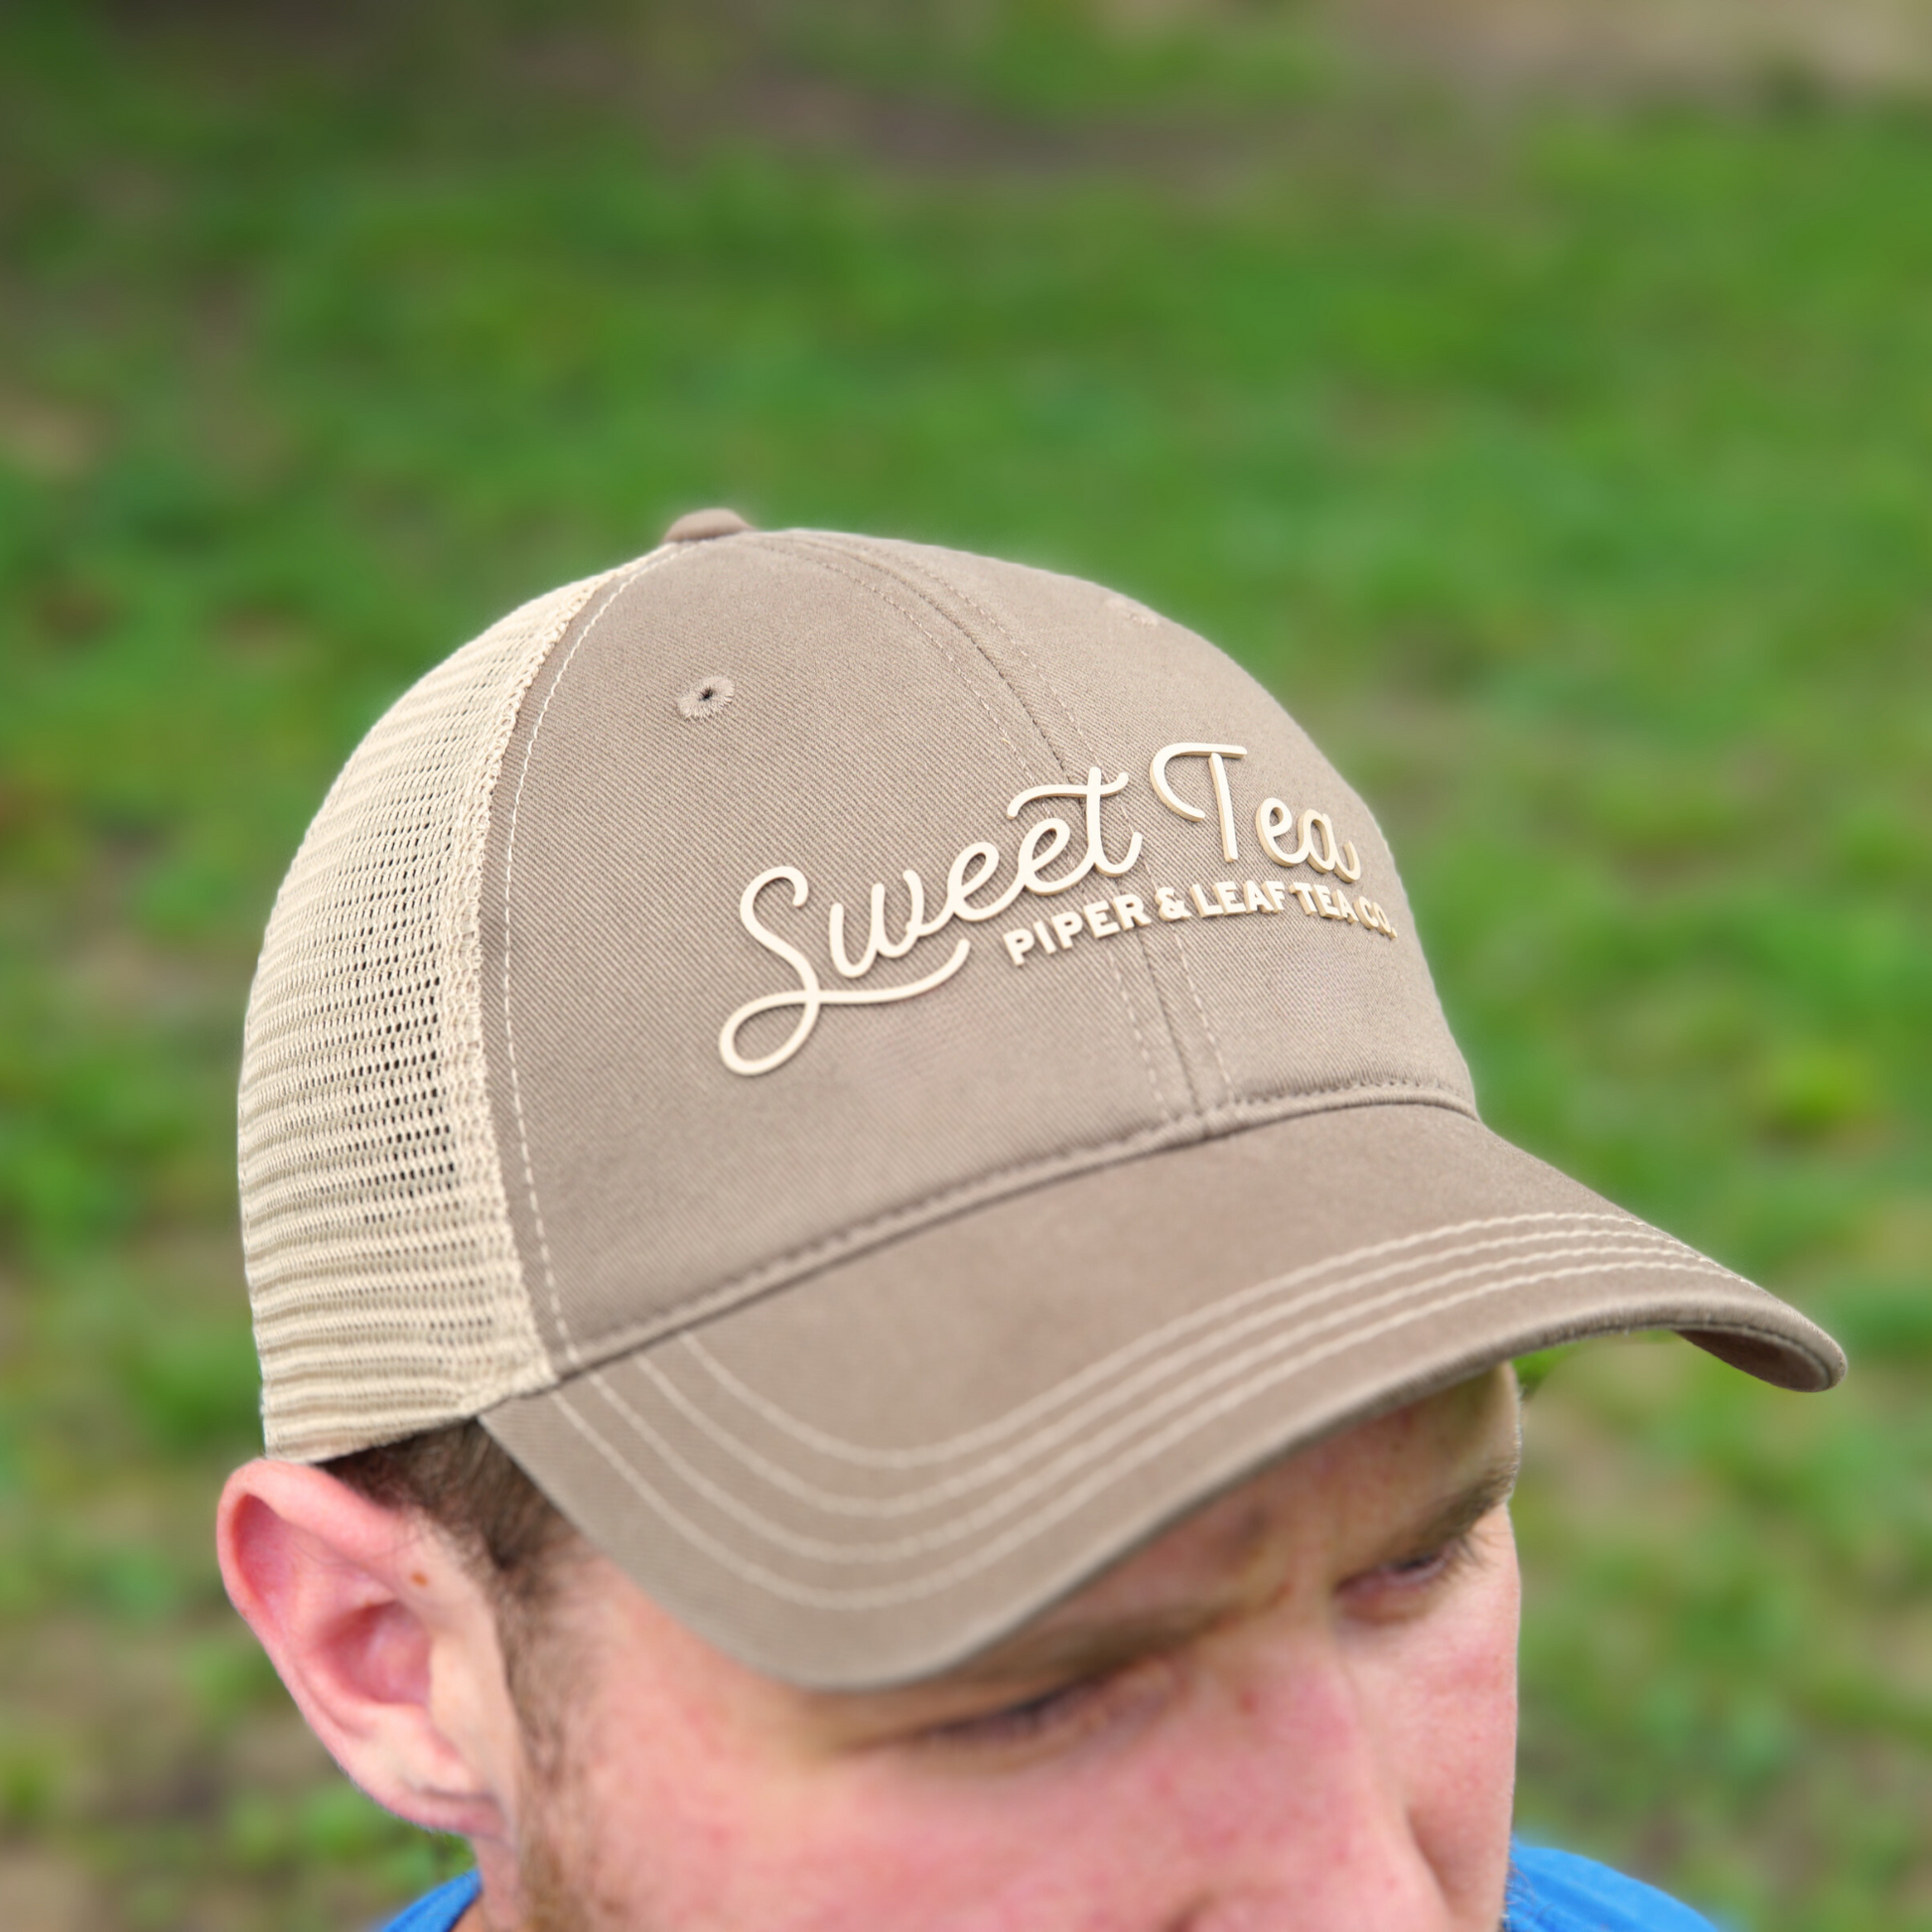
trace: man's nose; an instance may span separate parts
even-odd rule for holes
[[[1413,1829],[1408,1799],[1413,1771],[1378,1733],[1371,1709],[1332,1642],[1312,1634],[1250,1656],[1206,1688],[1196,1747],[1172,1769],[1173,1825],[1182,1833],[1193,1891],[1159,1932],[1450,1932],[1449,1908]]]

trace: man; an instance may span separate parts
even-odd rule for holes
[[[377,725],[331,791],[277,900],[250,1006],[241,1090],[241,1182],[269,1454],[232,1477],[219,1513],[224,1577],[307,1718],[352,1779],[404,1818],[472,1841],[479,1870],[397,1921],[421,1931],[1438,1932],[1701,1925],[1685,1908],[1579,1860],[1510,1847],[1516,1578],[1506,1508],[1518,1441],[1513,1358],[1581,1335],[1663,1326],[1786,1388],[1824,1389],[1844,1372],[1837,1345],[1794,1311],[1488,1134],[1441,1015],[1391,858],[1367,810],[1273,700],[1212,646],[1130,601],[1070,579],[921,547],[801,531],[769,536],[719,510],[688,516],[643,560],[528,605],[430,674]]]

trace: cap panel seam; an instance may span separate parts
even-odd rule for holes
[[[589,640],[624,590],[660,564],[680,554],[676,548],[664,545],[618,574],[608,587],[603,602],[577,631],[545,694],[524,746],[506,829],[503,888],[502,1003],[506,1064],[525,1191],[538,1244],[550,1311],[570,1366],[582,1367],[582,1355],[563,1305],[538,1194],[522,1099],[512,1012],[513,902],[516,835],[524,789],[548,712],[582,646]]]
[[[1086,755],[1090,765],[1097,762],[1095,748],[1063,694],[1035,652],[1013,631],[996,613],[934,567],[918,559],[886,551],[862,538],[849,539],[856,548],[879,561],[879,568],[891,570],[895,576],[902,572],[914,572],[955,598],[986,621],[1005,638],[1016,654],[1030,666],[1059,707],[1075,740]],[[1151,966],[1151,936],[1143,932],[1138,934],[1142,959],[1149,966],[1148,977],[1187,1093],[1190,1111],[1199,1116],[1205,1112],[1204,1101],[1196,1085],[1187,1054],[1182,1047],[1159,978]],[[1153,1082],[1153,1067],[1118,962],[1109,954],[1123,1003],[1128,1008]],[[1234,1090],[1221,1057],[1218,1043],[1196,993],[1194,1003],[1214,1050],[1226,1093],[1232,1099]],[[981,655],[1010,690],[1014,688],[990,654],[975,640]],[[1168,931],[1185,967],[1185,958],[1178,932],[1169,925]],[[1170,1112],[1157,1084],[1156,1093],[1164,1113]],[[1035,728],[1050,749],[1050,740],[1035,719]]]
[[[856,549],[862,562],[907,591],[944,622],[951,624],[974,649],[1027,717],[1044,750],[1049,769],[1056,766],[1063,776],[1067,767],[1030,704],[965,626],[901,574],[887,567],[868,546],[855,541],[848,548],[816,534],[799,533],[790,540],[803,552],[831,551],[849,560]],[[871,592],[931,641],[992,720],[1004,743],[1013,751],[1024,778],[1034,776],[1023,755],[1008,737],[989,706],[951,652],[912,614],[899,609],[877,587],[815,553],[806,559]],[[1123,1008],[1130,1023],[1157,1111],[1165,1119],[1175,1118],[1160,1085],[1148,1044],[1116,959],[1109,955],[1108,960]],[[1189,1093],[1197,1113],[1199,1104],[1189,1081]],[[1185,1060],[1176,1052],[1185,1078]]]
[[[1069,775],[1066,762],[1030,702],[969,630],[899,570],[874,547],[857,538],[841,538],[837,532],[795,532],[792,538],[801,548],[828,549],[852,561],[863,561],[879,574],[898,584],[961,634],[1028,719],[1046,754],[1049,762],[1062,776]],[[935,578],[946,590],[953,587]]]
[[[1186,949],[1177,930],[1170,923],[1165,927],[1172,939],[1180,962],[1191,1000],[1209,1043],[1229,1104],[1236,1103],[1236,1091],[1215,1031],[1209,1018],[1192,972]]]
[[[1058,706],[1081,750],[1092,763],[1095,759],[1095,748],[1063,695],[1034,649],[1017,636],[997,614],[936,568],[916,558],[901,556],[861,538],[853,538],[853,546],[879,561],[880,567],[897,575],[903,571],[916,574],[953,597],[992,625],[1027,663]],[[982,654],[996,673],[1003,675],[996,661],[980,646]]]
[[[812,1273],[944,1219],[949,1213],[1004,1199],[1055,1178],[1097,1170],[1118,1160],[1226,1137],[1276,1120],[1357,1106],[1392,1104],[1436,1106],[1476,1122],[1477,1117],[1465,1098],[1449,1090],[1392,1076],[1384,1082],[1242,1098],[1198,1116],[1176,1119],[1106,1140],[1061,1148],[941,1187],[833,1233],[807,1242],[636,1323],[598,1339],[596,1361],[580,1361],[577,1366],[596,1366],[694,1322],[721,1314],[765,1295],[782,1291]]]
[[[1159,1081],[1152,1054],[1118,960],[1109,951],[1105,955],[1114,978],[1122,1006],[1128,1017],[1147,1079],[1158,1110],[1165,1118],[1173,1118]]]
[[[1148,978],[1187,1092],[1189,1113],[1196,1119],[1205,1119],[1205,1108],[1185,1052],[1180,1047],[1173,1014],[1159,976],[1152,969],[1146,935],[1136,934],[1141,943],[1143,963],[1148,967]]]
[[[523,694],[610,571],[528,600],[425,674],[369,729],[331,786],[275,897],[244,1024],[237,1126],[243,1243],[262,1366],[264,1433],[272,1453],[306,1460],[409,1433],[460,1407],[466,1413],[551,1382],[555,1373],[531,1307],[528,1281],[509,1216],[503,1148],[491,1118],[478,935],[489,805]],[[372,1350],[379,1298],[405,1291],[416,1297],[412,1356]]]
[[[784,536],[753,535],[742,540],[756,547],[795,557],[839,577],[872,595],[925,637],[958,678],[963,688],[977,701],[1000,740],[1013,755],[1024,778],[1034,776],[1023,754],[983,694],[966,674],[954,652],[910,613],[895,605],[877,585],[817,553],[830,548],[840,555],[832,545],[810,543],[803,535]],[[1037,727],[1022,701],[1021,708]]]
[[[863,539],[852,539],[856,547],[872,555],[890,555],[901,569],[915,571],[978,614],[996,628],[1023,660],[1031,666],[1066,718],[1068,726],[1091,762],[1095,762],[1095,749],[1067,701],[1034,649],[1019,637],[994,612],[938,570],[920,560],[884,553]],[[1153,937],[1149,932],[1137,934],[1171,1043],[1188,1089],[1193,1110],[1198,1116],[1206,1111],[1157,974],[1152,969]],[[1232,1101],[1235,1091],[1216,1033],[1200,998],[1180,932],[1171,923],[1165,929],[1181,964],[1193,1005],[1214,1057],[1225,1095]],[[999,668],[981,646],[981,653],[998,673]]]

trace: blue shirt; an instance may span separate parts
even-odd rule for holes
[[[1653,1888],[1580,1857],[1551,1849],[1527,1847],[1519,1842],[1514,1845],[1505,1932],[1715,1932],[1707,1919]]]
[[[1584,1859],[1557,1851],[1523,1846],[1515,1845],[1505,1932],[1714,1932],[1707,1920],[1654,1889]],[[390,1922],[383,1932],[449,1932],[477,1897],[480,1883],[474,1871],[440,1886]]]
[[[474,1871],[446,1882],[407,1908],[384,1927],[382,1932],[449,1932],[476,1899],[481,1889],[479,1875]]]

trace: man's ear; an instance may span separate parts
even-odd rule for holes
[[[443,1536],[415,1516],[374,1503],[318,1467],[258,1459],[235,1471],[224,1488],[217,1515],[217,1547],[226,1592],[262,1644],[307,1722],[351,1780],[383,1806],[424,1829],[487,1840],[504,1839],[515,1787],[517,1735],[489,1601]]]

